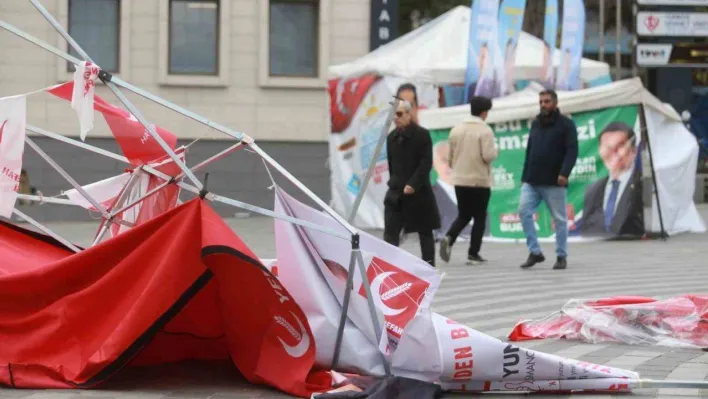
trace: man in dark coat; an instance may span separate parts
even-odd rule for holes
[[[435,243],[432,230],[440,228],[440,218],[434,194],[431,187],[430,174],[432,167],[432,141],[428,131],[412,121],[412,106],[408,101],[401,101],[395,115],[395,130],[387,136],[387,154],[390,178],[388,182],[388,188],[384,201],[385,208],[384,223],[384,241],[396,246],[400,244],[401,230],[406,233],[419,232],[422,259],[435,267]]]
[[[567,239],[568,235],[567,212],[567,193],[568,179],[575,165],[578,154],[577,127],[573,121],[559,112],[557,94],[551,90],[544,90],[539,95],[541,112],[533,122],[530,130],[523,170],[519,214],[530,254],[526,262],[521,265],[522,268],[529,268],[545,260],[538,242],[534,219],[535,212],[542,201],[546,203],[551,213],[556,233],[556,249],[557,259],[553,269],[565,269],[567,265]]]

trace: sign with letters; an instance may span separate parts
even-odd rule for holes
[[[708,36],[708,13],[680,12],[664,12],[642,11],[637,13],[636,19],[637,33],[640,36],[678,36],[691,37]]]
[[[370,36],[370,52],[385,44],[396,39],[398,30],[398,22],[399,16],[398,9],[399,7],[398,0],[371,0],[371,7]]]
[[[643,43],[637,45],[637,63],[639,66],[652,67],[660,67],[664,66],[679,67],[691,67],[691,68],[708,66],[708,44],[702,43],[676,43],[672,44],[668,43],[658,44],[653,44]]]
[[[708,0],[638,0],[638,5],[658,5],[681,6],[708,6]]]

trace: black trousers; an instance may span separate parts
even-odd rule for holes
[[[393,207],[385,206],[384,217],[384,240],[388,243],[398,247],[400,244],[400,236],[404,226],[404,220],[399,210]],[[435,266],[435,241],[432,230],[427,231],[418,231],[421,251],[421,258],[432,266]]]
[[[455,242],[460,233],[469,223],[474,218],[474,223],[471,232],[468,255],[473,256],[478,255],[481,248],[482,240],[486,224],[487,210],[491,194],[491,188],[475,187],[455,186],[455,191],[457,199],[458,215],[456,219],[452,224],[447,234],[451,244]]]

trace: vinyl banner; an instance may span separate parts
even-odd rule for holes
[[[515,57],[517,49],[518,38],[523,25],[526,4],[526,0],[503,0],[499,12],[498,33],[499,43],[499,47],[502,51],[502,67],[500,72],[498,95],[503,96],[514,92],[514,77],[516,61]]]
[[[343,216],[349,214],[360,188],[391,109],[391,103],[398,87],[406,81],[399,78],[365,75],[356,78],[331,80],[329,84],[331,127],[331,133],[329,137],[329,156],[331,176],[332,207]],[[383,199],[387,189],[386,183],[389,177],[385,142],[376,162],[375,169],[359,207],[354,224],[362,228],[378,228],[383,225]],[[438,90],[431,85],[416,84],[419,108],[438,108]],[[391,131],[392,126],[385,131]]]
[[[15,96],[0,99],[0,216],[10,218],[15,205],[19,188],[25,142],[26,110],[26,96]]]
[[[496,97],[497,77],[498,60],[500,59],[500,53],[498,45],[498,22],[499,0],[473,0],[470,9],[470,26],[468,34],[468,47],[467,66],[465,78],[465,92],[464,103],[472,95],[492,97]]]
[[[584,43],[585,27],[585,9],[584,0],[564,0],[561,43],[561,58],[556,81],[556,90],[577,90],[582,88],[582,83],[580,74]]]
[[[634,105],[578,113],[571,115],[577,127],[579,148],[578,159],[569,179],[567,212],[570,236],[595,236],[608,237],[620,234],[642,236],[644,232],[641,174],[641,157],[639,151],[638,106]],[[499,156],[492,165],[493,182],[492,195],[488,210],[489,235],[500,238],[513,239],[524,239],[524,235],[518,212],[522,175],[529,130],[533,120],[518,120],[493,124]],[[434,147],[434,170],[431,174],[431,181],[435,190],[442,219],[442,234],[457,216],[456,201],[451,181],[451,171],[446,161],[448,129],[431,131]],[[539,237],[553,237],[554,229],[550,213],[545,205],[540,205],[534,218]],[[600,134],[611,122],[623,122],[633,128],[636,136],[630,140],[625,133],[607,134],[600,141]],[[610,181],[608,170],[615,176],[618,184]],[[609,206],[609,198],[615,198],[614,206]]]

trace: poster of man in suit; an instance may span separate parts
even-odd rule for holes
[[[643,213],[642,190],[641,152],[639,146],[639,139],[633,128],[623,122],[610,122],[601,132],[598,136],[598,152],[608,172],[607,176],[600,178],[585,188],[583,214],[580,230],[581,235],[588,236],[600,236],[610,238],[622,236],[641,237],[645,232]]]

